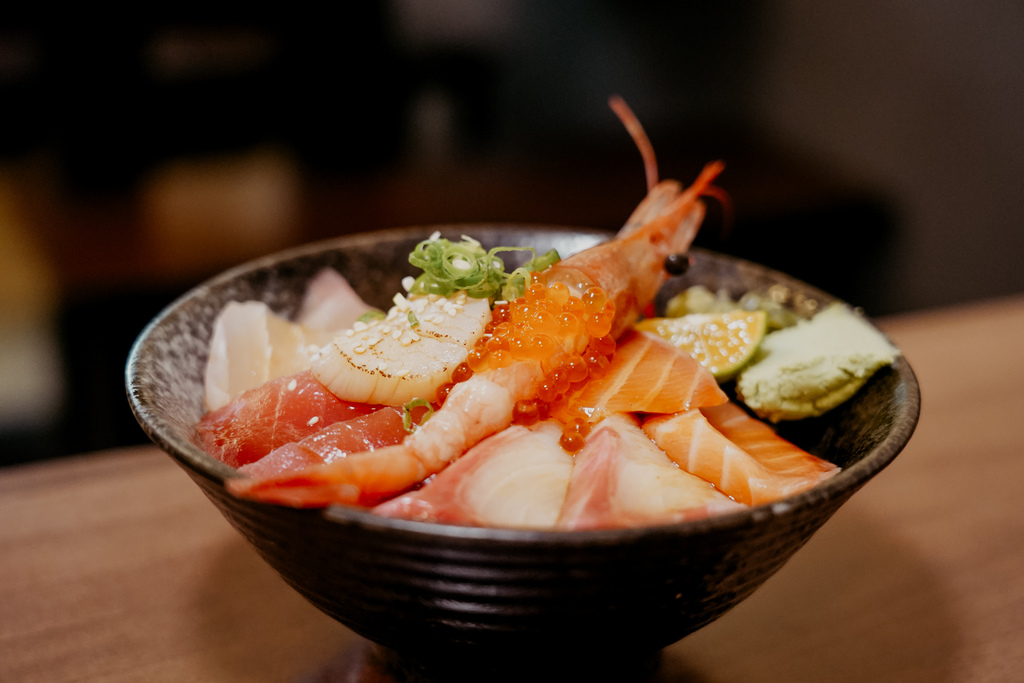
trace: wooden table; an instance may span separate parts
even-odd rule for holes
[[[1024,452],[1019,445],[1024,432],[1024,297],[885,319],[882,324],[908,356],[922,386],[923,408],[918,432],[898,459],[856,496],[766,585],[722,619],[665,650],[658,681],[1018,681],[1024,674]],[[343,669],[369,648],[362,639],[309,606],[268,568],[170,459],[153,448],[137,448],[9,469],[0,473],[0,671],[1,681],[286,681],[365,680]]]

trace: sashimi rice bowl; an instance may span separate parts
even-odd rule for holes
[[[725,613],[774,573],[847,498],[896,456],[913,432],[919,404],[916,380],[902,356],[878,371],[851,398],[821,416],[774,426],[787,440],[825,464],[827,475],[808,487],[769,502],[745,504],[730,495],[717,509],[704,503],[665,518],[617,523],[540,527],[528,518],[483,527],[478,520],[439,521],[415,514],[385,516],[374,509],[429,490],[447,468],[425,485],[416,482],[383,503],[266,501],[233,484],[254,480],[209,453],[198,427],[211,411],[207,404],[208,362],[217,319],[231,302],[260,302],[288,321],[300,315],[310,285],[326,268],[341,275],[364,301],[387,312],[406,278],[417,275],[407,256],[436,229],[416,228],[341,238],[280,254],[234,269],[188,293],[162,313],[141,335],[128,362],[127,380],[131,405],[146,432],[183,467],[224,515],[292,586],[319,608],[369,639],[418,660],[473,661],[478,655],[498,662],[511,653],[566,653],[576,644],[593,651],[629,656],[653,653]],[[786,290],[792,299],[827,306],[834,298],[779,273],[730,257],[690,248],[687,273],[668,280],[659,304],[694,285],[741,294]],[[610,237],[602,232],[545,227],[459,225],[439,230],[453,243],[470,234],[484,246],[530,246],[540,255],[554,249],[568,257]],[[614,418],[617,430],[603,442],[628,445],[620,452],[647,451],[651,442],[634,416]],[[282,491],[323,491],[322,480],[307,466],[299,474],[275,475]],[[557,421],[532,440],[530,459],[561,440],[568,430]],[[540,419],[531,425],[513,424],[493,438],[507,438],[512,427],[535,435]],[[586,453],[589,436],[602,433],[599,422],[589,433],[571,459]],[[730,406],[738,406],[729,380],[722,384]],[[629,517],[628,501],[616,501],[624,518]],[[441,411],[420,426],[425,430]]]
[[[690,186],[658,178],[648,141],[622,102],[612,102],[645,156],[649,193],[616,233],[546,226],[466,225],[415,228],[354,235],[295,249],[237,267],[192,290],[160,314],[137,339],[125,370],[129,400],[139,422],[285,580],[320,609],[432,678],[535,674],[586,669],[604,673],[640,662],[727,611],[763,583],[863,484],[888,464],[909,440],[920,410],[917,382],[901,353],[859,311],[806,284],[752,263],[691,247],[705,214],[704,197],[724,198],[714,184],[723,164],[709,163]]]

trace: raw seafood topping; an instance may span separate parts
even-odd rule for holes
[[[276,434],[279,415],[296,414],[289,442],[258,449],[232,424],[231,443],[246,443],[246,453],[270,453],[249,463],[225,485],[235,495],[259,501],[299,507],[358,504],[382,514],[433,522],[554,529],[590,529],[678,522],[768,503],[800,492],[835,474],[839,468],[781,439],[772,428],[733,402],[718,384],[760,375],[761,351],[776,349],[771,339],[777,312],[720,311],[646,332],[638,321],[668,277],[666,262],[677,271],[704,217],[703,195],[722,195],[712,184],[724,166],[713,161],[688,188],[672,180],[659,181],[648,162],[649,193],[614,239],[560,259],[552,250],[507,273],[498,253],[522,247],[486,249],[470,236],[454,243],[435,234],[418,245],[408,259],[424,273],[407,279],[388,313],[372,313],[344,329],[330,331],[304,370],[336,399],[367,406],[365,413],[344,420],[289,410],[287,391],[255,432]],[[311,338],[262,313],[257,325],[282,331],[263,335],[258,351],[273,358],[277,340]],[[215,431],[227,421],[206,420],[206,443],[227,442]],[[714,374],[689,352],[699,348],[707,358],[724,357]],[[224,411],[236,411],[254,395],[250,389]],[[228,364],[234,375],[245,375],[244,363]],[[689,336],[668,333],[681,325],[696,333]],[[787,351],[799,343],[799,335],[785,336]],[[268,376],[284,363],[260,365]]]

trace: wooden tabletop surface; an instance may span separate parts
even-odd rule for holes
[[[656,680],[725,683],[736,681],[1019,681],[1024,674],[1024,494],[1024,296],[882,320],[882,325],[905,352],[921,383],[923,406],[919,427],[905,451],[846,505],[776,576],[732,612],[666,650]],[[0,681],[278,681],[371,680],[352,671],[370,647],[363,639],[315,610],[287,586],[225,521],[181,470],[157,449],[146,446],[0,470]]]

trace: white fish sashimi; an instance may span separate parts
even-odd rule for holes
[[[745,507],[715,489],[711,483],[682,470],[644,434],[634,419],[621,413],[604,419],[588,437],[584,447],[578,452],[564,507],[558,522],[558,528],[575,529],[593,529],[637,526],[684,521],[737,510]]]
[[[361,314],[373,309],[362,301],[343,277],[333,269],[324,269],[312,279],[304,297],[296,323],[273,312],[266,304],[256,301],[228,303],[215,319],[205,377],[205,400],[209,410],[216,410],[233,400],[244,391],[274,379],[309,369],[315,352],[325,345],[339,332],[352,325]]]
[[[296,322],[307,328],[326,331],[333,333],[350,328],[364,314],[375,309],[363,301],[343,276],[332,268],[325,268],[311,279],[300,309],[296,317]]]
[[[215,319],[205,376],[205,398],[208,409],[215,410],[227,404],[244,391],[261,385],[269,380],[309,369],[312,353],[317,347],[311,342],[303,328],[276,314],[263,302],[230,302]]]
[[[479,443],[420,490],[402,495],[374,509],[379,514],[423,521],[510,528],[553,529],[564,501],[573,465],[572,457],[560,447],[561,427],[552,420],[532,427],[513,426]]]
[[[344,400],[389,405],[402,405],[416,398],[432,400],[438,387],[449,381],[455,368],[465,361],[472,346],[483,333],[491,317],[489,300],[468,298],[462,291],[450,298],[433,295],[408,299],[396,294],[396,302],[385,318],[355,323],[353,328],[335,336],[313,361],[311,371],[334,395]]]

